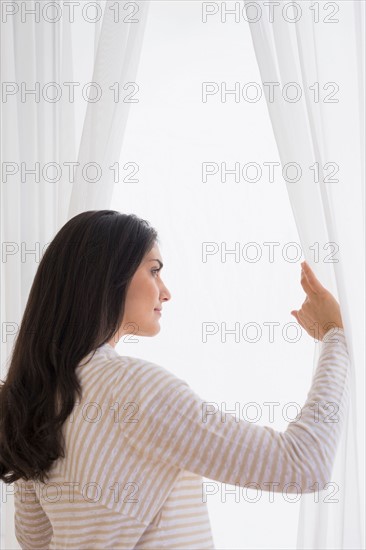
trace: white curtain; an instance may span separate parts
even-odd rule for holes
[[[282,164],[296,163],[286,180],[287,189],[305,258],[323,283],[339,300],[351,361],[352,374],[351,391],[351,404],[345,430],[338,450],[332,478],[335,492],[332,503],[321,494],[317,503],[312,494],[304,494],[301,500],[297,549],[363,549],[364,491],[364,465],[365,411],[362,391],[364,387],[365,282],[364,199],[365,175],[364,103],[365,99],[365,2],[348,0],[339,2],[277,2],[273,12],[267,1],[245,2],[245,10],[264,88],[274,90],[273,95],[266,94],[267,104]],[[314,371],[318,360],[318,348],[314,345]],[[316,255],[314,243],[319,243],[320,255]],[[301,170],[301,179],[295,181]]]
[[[288,7],[283,18],[282,7],[292,3],[288,0],[275,7],[274,23],[268,20],[269,7],[263,1],[245,2],[262,83],[276,83],[274,101],[266,100],[283,167],[291,161],[302,167],[302,178],[286,185],[305,257],[323,283],[339,298],[352,362],[351,405],[347,424],[338,452],[332,480],[339,488],[330,504],[321,498],[315,503],[312,494],[302,495],[297,548],[362,548],[363,505],[360,488],[364,487],[364,406],[362,392],[364,385],[364,294],[364,132],[364,2],[297,2],[303,16],[296,22],[290,22],[297,14]],[[38,23],[31,17],[21,20],[21,4],[36,10],[36,2],[13,2],[20,10],[1,22],[2,82],[10,82],[3,108],[3,131],[2,156],[3,168],[1,209],[3,243],[2,282],[2,312],[3,328],[1,378],[5,376],[9,354],[43,248],[68,219],[83,210],[109,208],[115,181],[115,171],[110,168],[119,161],[129,108],[128,98],[135,103],[142,95],[136,76],[149,4],[148,0],[132,3],[138,5],[137,14],[129,2],[120,2],[117,15],[114,1],[100,2],[101,18],[93,24],[76,8],[72,23],[63,1],[58,2],[62,18],[55,24],[42,17]],[[1,548],[17,548],[13,527],[13,503],[9,487],[3,487],[1,507]],[[304,92],[299,102],[279,101],[278,91],[291,82],[299,85]],[[41,102],[21,101],[21,94],[11,83],[22,83],[29,89],[41,82]],[[56,102],[42,100],[42,86],[50,82],[61,83],[62,99]],[[103,93],[98,102],[86,102],[80,90],[89,82],[96,82]],[[39,182],[30,174],[22,174],[21,161],[25,170],[35,169],[35,161],[40,163]],[[75,103],[70,102],[66,82],[80,82],[75,88]],[[52,161],[63,170],[59,182],[57,167],[42,173],[42,168]],[[321,261],[314,261],[314,243],[319,243]],[[70,176],[72,162],[78,162],[74,180]],[[290,86],[286,88],[290,99],[299,87]],[[259,5],[263,16],[252,23]],[[86,16],[91,20],[99,13],[89,10]],[[334,253],[337,263],[324,263]],[[314,345],[314,369],[317,361],[318,347]],[[319,181],[314,180],[318,162]],[[90,96],[94,95],[97,88],[90,88]],[[53,96],[51,88],[43,92]],[[338,103],[324,102],[336,98]],[[46,17],[53,18],[51,9]]]
[[[136,78],[149,1],[119,2],[118,11],[115,2],[92,2],[96,7],[85,10],[82,2],[72,10],[62,1],[52,2],[57,7],[44,9],[45,3],[29,1],[7,2],[2,11],[1,36],[1,79],[3,84],[2,125],[2,181],[1,206],[3,251],[1,311],[3,331],[1,350],[1,379],[5,378],[10,354],[35,273],[43,250],[69,218],[84,210],[109,208],[116,170],[109,169],[119,159],[127,120],[130,102],[137,103],[141,95]],[[1,521],[1,548],[18,548],[13,526],[13,486],[2,484]],[[25,94],[34,89],[38,95]]]

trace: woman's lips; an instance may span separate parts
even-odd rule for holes
[[[161,315],[162,314],[160,310],[156,309],[153,310]]]

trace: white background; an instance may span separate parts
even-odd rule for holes
[[[224,104],[218,93],[203,104],[201,97],[202,82],[227,82],[227,88],[233,88],[235,82],[261,82],[247,22],[235,23],[233,18],[223,25],[218,17],[201,22],[201,4],[193,2],[153,2],[150,7],[137,79],[139,102],[131,107],[120,163],[135,162],[139,165],[138,183],[122,182],[116,186],[111,208],[147,219],[159,231],[164,268],[160,274],[172,295],[172,300],[164,305],[160,333],[154,338],[134,338],[136,342],[121,341],[116,348],[120,354],[146,358],[163,366],[187,381],[203,400],[226,404],[227,409],[235,409],[235,402],[240,402],[240,409],[249,402],[256,402],[262,414],[257,423],[285,431],[288,422],[282,417],[282,406],[291,401],[303,405],[312,380],[314,340],[303,331],[298,343],[291,343],[282,336],[282,330],[288,322],[295,326],[288,331],[288,340],[296,340],[296,321],[290,314],[291,309],[299,309],[305,296],[300,283],[300,264],[304,256],[293,262],[283,259],[282,248],[291,241],[300,244],[281,170],[277,168],[275,182],[270,182],[263,162],[280,162],[264,96],[255,104],[242,99],[238,104],[230,94]],[[275,502],[270,502],[269,493],[262,493],[256,503],[256,492],[239,489],[237,500],[230,494],[224,503],[224,485],[217,484],[217,494],[207,497],[215,545],[219,548],[295,548],[299,503],[287,502],[282,495],[275,495]],[[220,181],[220,173],[202,183],[201,162],[226,162],[230,169],[236,163],[258,162],[263,170],[262,178],[256,183],[241,181],[237,184],[233,175],[228,175],[226,184]],[[230,334],[224,343],[220,326],[223,321],[230,330],[239,322],[241,330],[246,323],[257,322],[263,332],[258,342],[247,342],[242,335],[239,342]],[[257,242],[263,257],[253,264],[242,257],[236,264],[234,254],[220,256],[221,247],[233,250],[237,241],[241,251],[248,242]],[[205,322],[217,323],[218,332],[203,342],[201,325]],[[206,242],[216,242],[220,251],[203,261],[202,246]],[[274,422],[270,424],[268,408],[262,404],[267,401],[279,403]],[[263,322],[278,322],[273,343],[269,342],[269,330]],[[269,249],[263,242],[276,242],[274,262],[269,262]],[[256,332],[252,327],[247,334],[247,340],[255,340]],[[290,407],[287,414],[293,419],[298,412]],[[295,248],[290,248],[287,255],[291,258],[297,255]],[[254,257],[256,251],[251,247],[245,256]],[[252,417],[257,412],[251,407],[246,413]]]

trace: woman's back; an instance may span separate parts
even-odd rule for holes
[[[285,433],[266,426],[257,426],[229,415],[222,421],[220,414],[214,414],[184,380],[178,378],[162,367],[137,358],[120,356],[108,343],[100,346],[89,363],[85,364],[91,355],[86,357],[77,368],[83,390],[83,398],[63,425],[67,455],[55,462],[47,485],[35,484],[35,499],[21,497],[21,485],[32,491],[33,482],[17,482],[18,491],[15,496],[17,537],[21,545],[27,548],[73,549],[110,548],[214,548],[206,505],[202,490],[202,476],[230,484],[255,484],[263,491],[311,492],[316,482],[322,487],[329,480],[348,396],[348,355],[343,329],[334,334],[328,333],[323,342],[318,367],[299,420],[290,423]],[[337,422],[329,422],[330,411],[328,402],[336,403]]]
[[[66,458],[57,460],[50,472],[48,484],[17,481],[18,493],[25,503],[18,502],[16,524],[18,540],[22,543],[21,518],[31,525],[34,518],[34,546],[29,546],[29,534],[23,543],[28,548],[42,548],[42,540],[52,540],[43,548],[56,549],[125,548],[156,547],[157,541],[170,548],[174,544],[188,548],[213,548],[206,503],[202,502],[202,477],[144,456],[131,445],[128,439],[123,437],[124,427],[128,422],[134,427],[139,419],[139,404],[145,394],[145,400],[155,392],[187,384],[160,367],[134,357],[122,357],[107,343],[98,349],[88,364],[89,354],[76,369],[83,389],[83,397],[62,427],[65,439]],[[47,517],[41,524],[39,511],[31,505],[37,498]],[[29,503],[29,515],[25,518],[23,509]]]

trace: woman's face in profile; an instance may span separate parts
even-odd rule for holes
[[[169,291],[162,281],[161,272],[161,265],[163,262],[157,243],[154,246],[142,261],[134,275],[127,291],[124,316],[118,335],[116,335],[108,342],[113,348],[124,334],[132,334],[144,336],[155,336],[160,330],[160,320],[161,314],[157,310],[163,308],[163,302],[169,300],[171,296]]]

